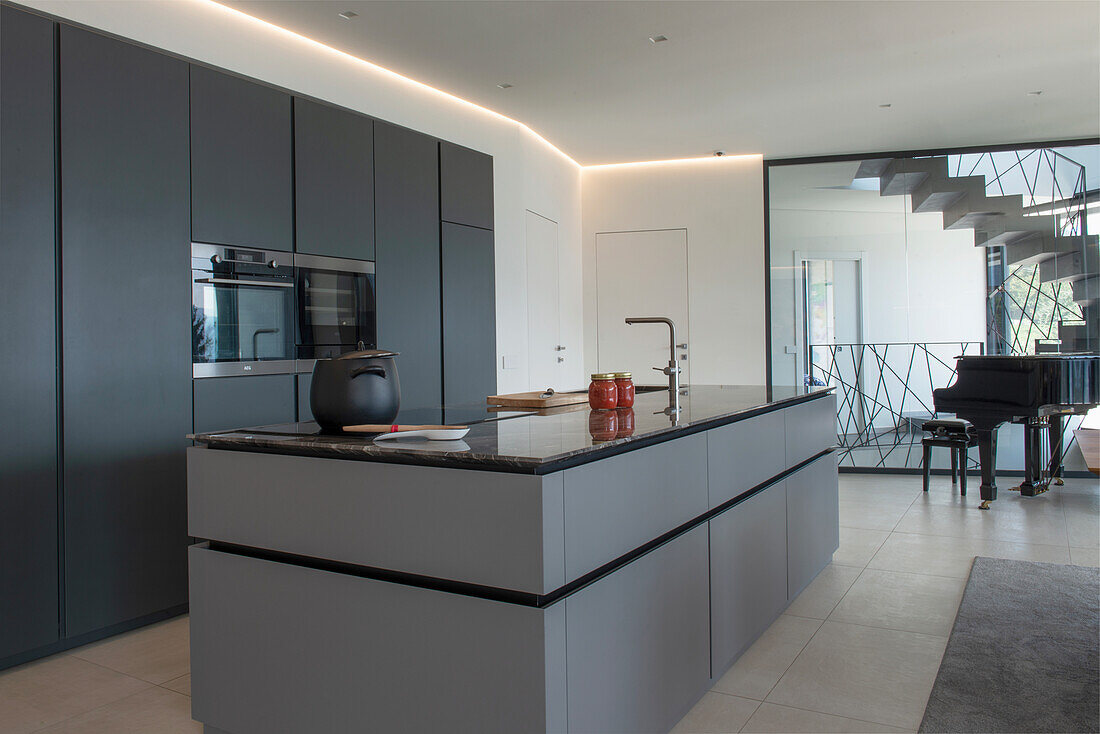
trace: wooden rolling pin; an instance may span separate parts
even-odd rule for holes
[[[413,431],[418,431],[459,430],[463,430],[468,428],[468,426],[462,425],[397,425],[375,424],[364,424],[362,425],[346,426],[342,428],[342,431],[356,433],[395,433]]]

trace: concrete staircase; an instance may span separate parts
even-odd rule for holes
[[[1062,352],[1096,351],[1100,342],[1100,238],[1093,236],[1083,238],[1058,235],[1055,215],[1026,213],[1022,195],[987,196],[985,176],[950,176],[947,157],[926,158],[881,158],[862,161],[855,175],[856,179],[879,178],[881,196],[910,195],[912,212],[941,212],[944,229],[973,229],[976,247],[1004,246],[1006,267],[1033,264],[1039,265],[1039,283],[1062,282],[1071,288],[1073,301],[1082,308],[1085,325],[1059,323],[1058,335]]]

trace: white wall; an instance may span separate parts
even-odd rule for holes
[[[580,168],[526,128],[499,115],[438,92],[309,41],[202,0],[166,2],[136,2],[125,0],[21,0],[21,4],[48,14],[333,103],[490,154],[494,157],[497,321],[497,388],[501,393],[528,390],[524,210],[531,209],[559,221],[562,257],[563,328],[574,331],[573,343],[581,350],[581,283],[579,247],[580,209]],[[518,367],[503,371],[501,354],[516,354]]]
[[[682,228],[687,230],[691,381],[702,384],[763,384],[765,380],[765,332],[762,158],[755,156],[704,159],[697,161],[585,168],[582,177],[584,301],[585,317],[584,347],[586,371],[596,370],[596,311],[595,234],[605,232]]]

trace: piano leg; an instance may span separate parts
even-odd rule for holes
[[[1065,483],[1062,478],[1064,470],[1063,463],[1063,415],[1050,415],[1048,419],[1049,431],[1049,442],[1051,454],[1049,469],[1049,476],[1056,485],[1061,486]]]
[[[987,428],[975,426],[980,460],[982,480],[980,487],[980,494],[981,500],[980,509],[988,509],[991,502],[997,499],[997,488],[995,480],[996,469],[997,427]]]
[[[1042,492],[1042,465],[1040,453],[1041,441],[1040,436],[1041,424],[1028,420],[1023,422],[1024,438],[1024,478],[1018,488],[1022,496],[1030,497]]]

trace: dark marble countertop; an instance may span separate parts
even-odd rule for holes
[[[708,429],[809,400],[818,399],[832,392],[832,388],[773,387],[770,392],[763,386],[747,385],[719,386],[699,385],[686,388],[681,395],[679,417],[668,415],[668,390],[638,393],[634,408],[614,411],[591,411],[585,403],[545,415],[522,412],[493,413],[480,406],[464,409],[470,432],[460,441],[430,441],[423,439],[392,439],[376,443],[371,435],[322,433],[314,421],[191,435],[192,439],[211,448],[534,474],[545,474]]]

